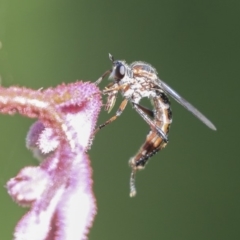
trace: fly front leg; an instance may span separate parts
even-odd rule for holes
[[[133,107],[139,114],[147,123],[150,126],[152,130],[156,131],[161,138],[167,143],[168,142],[168,138],[164,132],[163,133],[162,129],[158,128],[154,123],[148,116],[154,116],[154,113],[150,110],[136,103],[132,102],[133,106]]]
[[[117,93],[112,93],[114,94],[109,94],[107,100],[106,104],[105,105],[105,110],[109,113],[110,113],[115,104],[117,96]]]
[[[118,91],[119,91],[126,87],[125,85],[120,85],[120,87],[117,83],[113,82],[111,83],[106,87],[105,88],[102,92],[103,94],[107,94],[108,95],[107,102],[105,105],[105,110],[108,111],[109,114],[110,112],[114,106],[116,101]]]
[[[111,83],[106,87],[105,88],[102,92],[104,95],[108,93],[115,92],[117,92],[124,89],[124,90],[129,87],[128,86],[127,84],[122,85],[118,85],[118,84],[113,82],[113,84]]]
[[[115,115],[109,119],[109,120],[102,124],[98,126],[94,133],[95,134],[101,129],[114,121],[121,115],[125,108],[127,104],[128,100],[126,99],[124,99],[120,105]]]
[[[104,78],[111,73],[111,70],[107,70],[95,83],[95,85],[99,85]]]

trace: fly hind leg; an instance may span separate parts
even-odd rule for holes
[[[133,106],[133,107],[139,114],[147,123],[151,128],[153,130],[157,132],[158,134],[164,141],[166,143],[168,142],[168,138],[166,134],[160,128],[156,126],[152,120],[151,121],[150,117],[154,117],[154,112],[136,103],[132,102]]]

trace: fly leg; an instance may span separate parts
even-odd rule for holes
[[[107,70],[95,83],[95,85],[99,85],[104,78],[109,74],[111,73],[111,70]]]
[[[127,104],[128,100],[126,99],[124,99],[120,105],[115,115],[109,119],[109,120],[102,124],[98,126],[94,133],[94,135],[101,129],[114,121],[121,115],[125,108]]]
[[[108,84],[102,92],[102,94],[106,94],[108,95],[106,104],[105,105],[105,109],[109,114],[110,112],[114,106],[116,101],[117,95],[119,88],[119,86],[114,82],[110,82],[112,83]]]
[[[147,123],[151,128],[152,130],[156,131],[161,138],[167,143],[168,142],[168,138],[164,132],[158,127],[154,124],[154,123],[149,117],[150,115],[150,117],[154,116],[154,115],[153,111],[150,110],[136,103],[132,102],[133,106],[133,107],[139,114]]]
[[[105,109],[109,112],[111,111],[115,103],[116,97],[116,95],[119,90],[125,89],[129,86],[125,85],[120,86],[115,84],[117,83],[112,84],[111,83],[109,84],[110,88],[108,88],[108,85],[102,92],[103,94],[107,94],[109,95],[107,103]],[[128,99],[124,99],[120,105],[116,113],[116,114],[103,124],[99,125],[96,130],[95,129],[94,135],[101,129],[107,125],[111,123],[117,119],[122,113],[127,105]]]

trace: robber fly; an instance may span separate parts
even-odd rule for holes
[[[98,85],[108,74],[112,82],[105,87],[102,93],[108,96],[105,108],[109,113],[114,106],[118,92],[120,91],[124,99],[121,104],[115,115],[103,124],[98,127],[96,131],[97,131],[116,120],[123,112],[128,102],[130,102],[139,115],[143,118],[150,127],[150,131],[146,138],[146,140],[139,150],[136,155],[129,160],[129,164],[132,169],[130,180],[130,196],[132,197],[136,195],[135,179],[136,171],[144,168],[149,158],[151,157],[166,146],[168,142],[168,136],[169,130],[172,120],[172,113],[168,96],[169,95],[194,115],[206,125],[213,130],[217,129],[210,120],[209,120],[199,111],[164,82],[158,78],[156,70],[150,64],[140,61],[134,62],[129,65],[124,61],[118,60],[114,60],[113,56],[109,54],[110,61],[112,62],[112,69],[106,71],[95,83]],[[153,106],[153,110],[148,109],[139,104],[140,100],[145,97],[149,98],[151,101]]]

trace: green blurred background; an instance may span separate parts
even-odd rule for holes
[[[186,0],[124,1],[80,1],[44,0],[38,1],[0,0],[0,77],[3,86],[18,85],[37,89],[42,87],[55,86],[63,82],[72,82],[78,79],[95,81],[101,74],[111,66],[108,56],[109,51],[118,59],[124,59],[130,63],[136,60],[142,60],[150,63],[157,68],[160,77],[209,117],[218,128],[217,132],[211,131],[178,104],[172,100],[173,122],[170,133],[170,142],[166,149],[152,158],[146,169],[137,175],[137,198],[129,199],[129,181],[130,169],[128,165],[129,158],[134,155],[145,139],[148,127],[129,105],[119,120],[100,132],[96,137],[89,153],[94,171],[94,189],[97,199],[98,213],[88,239],[127,239],[201,240],[240,239],[240,165],[238,149],[239,138],[239,107],[238,100],[240,81],[239,77],[240,35],[240,1],[205,0],[201,1]],[[19,116],[11,117],[0,115],[0,201],[0,240],[10,240],[15,225],[25,211],[11,200],[4,187],[5,182],[16,174],[23,166],[37,164],[30,153],[25,148],[25,137],[29,127],[33,121]],[[110,116],[102,110],[98,123],[105,122]],[[122,101],[120,95],[116,106]],[[103,81],[102,88],[109,82]]]

